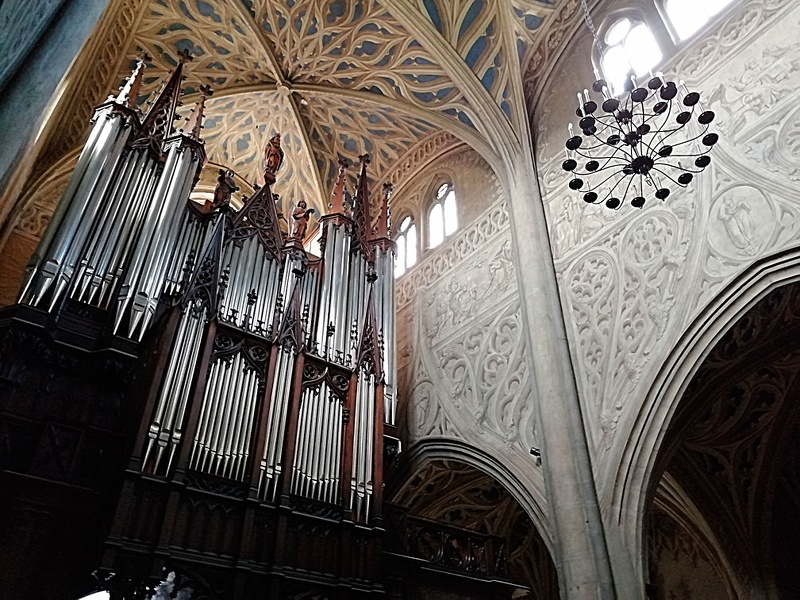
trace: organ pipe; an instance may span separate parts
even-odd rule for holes
[[[221,169],[213,201],[200,206],[189,198],[206,158],[199,130],[209,89],[205,87],[183,130],[172,127],[181,90],[182,72],[189,57],[185,54],[144,115],[135,107],[145,62],[141,60],[119,94],[97,108],[92,130],[59,206],[30,263],[19,301],[57,317],[77,306],[90,305],[108,334],[136,346],[153,344],[163,366],[150,389],[135,460],[141,471],[155,477],[209,477],[244,486],[256,502],[279,503],[290,497],[339,506],[359,523],[372,520],[381,484],[382,424],[395,425],[396,383],[394,301],[394,249],[389,230],[389,190],[384,190],[377,219],[373,223],[367,173],[369,157],[361,156],[350,210],[347,163],[340,162],[329,213],[319,218],[321,256],[310,255],[302,246],[312,211],[298,199],[287,234],[282,232],[272,190],[284,158],[278,134],[268,142],[263,159],[263,185],[235,211],[229,199],[236,188],[232,171]]]

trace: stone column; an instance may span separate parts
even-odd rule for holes
[[[508,207],[516,256],[517,274],[524,319],[526,323],[538,406],[537,419],[548,505],[548,512],[555,538],[555,557],[562,599],[610,599],[617,598],[594,479],[590,456],[567,339],[543,205],[532,159],[521,154],[509,168],[510,189]]]
[[[35,42],[28,44],[31,49],[26,56],[14,55],[6,58],[0,57],[0,71],[3,77],[0,98],[0,129],[3,133],[3,142],[0,146],[0,193],[6,188],[17,161],[30,146],[43,122],[43,117],[62,79],[108,4],[110,0],[48,0],[40,5],[28,1],[6,0],[0,13],[6,23],[22,28],[22,32],[8,32],[10,44],[20,37],[39,35]],[[0,207],[1,214],[5,207]]]

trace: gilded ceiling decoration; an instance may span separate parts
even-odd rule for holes
[[[214,96],[207,101],[205,126],[203,136],[212,161],[228,166],[250,182],[261,184],[262,162],[264,145],[263,140],[267,140],[277,133],[281,133],[281,145],[287,156],[273,190],[283,198],[294,201],[305,198],[321,209],[317,204],[319,193],[316,187],[314,166],[311,158],[304,148],[303,133],[294,117],[289,99],[281,93],[273,91],[255,91],[227,96]]]
[[[415,147],[414,160],[429,161],[436,156],[420,156],[419,141],[446,130],[470,143],[482,139],[488,148],[498,143],[484,122],[487,111],[509,132],[506,139],[513,139],[514,103],[521,104],[521,79],[513,85],[547,16],[554,11],[549,1],[517,0],[494,2],[487,0],[419,0],[411,6],[394,0],[302,0],[277,2],[265,0],[152,0],[146,4],[125,52],[118,76],[122,80],[135,56],[145,52],[152,58],[141,92],[141,99],[154,90],[177,62],[178,51],[188,50],[195,58],[186,68],[187,110],[201,84],[211,85],[215,95],[209,100],[204,135],[210,161],[231,166],[244,178],[260,184],[260,150],[271,135],[280,131],[289,167],[279,175],[276,191],[291,203],[305,197],[320,209],[329,195],[339,157],[353,159],[365,152],[372,154],[371,176],[379,181]]]
[[[147,7],[133,39],[134,48],[127,55],[132,60],[144,50],[152,59],[152,68],[147,71],[141,91],[142,98],[149,94],[162,76],[177,65],[177,52],[188,50],[194,58],[186,73],[188,77],[186,84],[187,92],[196,91],[200,84],[209,84],[217,94],[228,88],[251,84],[274,83],[277,78],[269,57],[262,44],[254,43],[251,24],[245,22],[246,16],[240,14],[233,2],[213,2],[201,0],[153,0]],[[129,71],[127,65],[119,78],[127,77]]]
[[[371,160],[370,173],[376,177],[388,172],[409,150],[415,143],[436,131],[435,127],[421,119],[407,115],[390,107],[379,108],[346,98],[320,94],[304,96],[305,101],[300,110],[302,121],[313,144],[316,162],[324,181],[334,181],[339,157],[354,157],[369,152]]]

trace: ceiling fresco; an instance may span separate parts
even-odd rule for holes
[[[195,102],[201,84],[211,85],[215,93],[207,102],[204,138],[211,163],[228,165],[246,180],[261,184],[261,149],[273,133],[280,132],[287,159],[274,190],[290,203],[304,198],[323,211],[334,180],[338,158],[354,161],[364,152],[371,154],[371,179],[381,180],[425,138],[448,131],[460,143],[469,143],[486,157],[506,140],[519,140],[519,116],[525,112],[521,78],[554,5],[532,0],[379,0],[145,0],[124,52],[116,80],[126,77],[136,57],[145,52],[152,58],[141,89],[140,104],[157,88],[178,61],[178,52],[189,51],[194,58],[185,68],[185,111]],[[421,156],[417,148],[414,160],[432,161],[436,156]]]

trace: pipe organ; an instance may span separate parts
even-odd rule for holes
[[[237,211],[232,207],[233,173],[221,169],[213,200],[202,205],[188,198],[206,159],[200,133],[207,87],[182,129],[173,129],[186,54],[142,115],[136,106],[145,60],[140,61],[119,94],[97,108],[91,133],[58,209],[28,268],[18,303],[49,314],[55,323],[66,314],[91,314],[98,322],[98,338],[124,340],[129,351],[146,353],[140,387],[141,419],[103,559],[106,568],[120,572],[145,568],[143,555],[153,555],[154,564],[167,564],[171,548],[180,548],[184,572],[215,555],[215,566],[259,565],[260,578],[241,584],[262,591],[303,588],[299,574],[315,571],[326,586],[345,580],[366,594],[379,591],[384,430],[394,431],[396,410],[393,283],[394,248],[389,231],[390,186],[385,186],[373,219],[367,173],[369,158],[361,155],[355,186],[348,189],[347,164],[341,160],[328,215],[319,217],[321,256],[312,255],[302,247],[312,211],[300,200],[283,232],[272,190],[284,158],[278,134],[269,141],[264,154],[264,184]],[[328,559],[311,564],[321,526],[324,531]],[[210,528],[217,533],[201,542],[187,541],[187,530]],[[224,530],[234,531],[234,541],[223,542]],[[301,553],[287,552],[287,544],[305,548]]]
[[[299,198],[284,225],[272,190],[285,157],[278,134],[268,141],[263,158],[263,184],[249,197],[240,196],[234,173],[221,168],[212,197],[202,203],[191,198],[206,160],[201,130],[209,87],[203,87],[183,127],[174,128],[187,52],[143,112],[137,106],[146,59],[140,60],[119,93],[97,107],[87,141],[57,209],[28,266],[16,306],[0,310],[0,587],[10,597],[44,596],[72,600],[99,586],[121,600],[144,600],[169,594],[200,599],[414,597],[417,586],[437,585],[493,598],[510,595],[501,540],[421,520],[383,502],[384,464],[397,457],[397,380],[395,354],[394,245],[390,237],[388,183],[373,203],[368,183],[369,156],[360,156],[354,186],[341,160],[327,212],[317,220],[318,253],[305,250],[312,210]],[[102,583],[86,584],[93,571]]]

